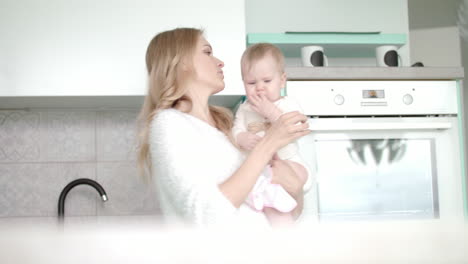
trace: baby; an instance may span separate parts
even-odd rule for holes
[[[233,130],[234,138],[241,149],[245,151],[250,151],[264,135],[270,124],[276,120],[284,113],[301,110],[299,106],[289,98],[281,96],[281,90],[286,84],[286,75],[284,71],[284,56],[276,46],[266,43],[260,43],[249,47],[242,56],[241,63],[242,76],[248,101],[240,105],[236,115]],[[271,169],[268,165],[248,196],[246,202],[251,207],[264,213],[272,225],[287,224],[294,222],[291,212],[297,205],[296,201],[278,184],[271,183]],[[308,177],[308,171],[298,152],[298,147],[296,141],[280,149],[273,158],[287,161],[301,181],[305,183]]]

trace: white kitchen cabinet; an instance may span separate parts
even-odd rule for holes
[[[145,54],[148,43],[158,32],[178,27],[195,27],[204,29],[206,38],[214,47],[214,55],[224,61],[226,89],[220,94],[225,95],[243,94],[239,63],[241,55],[245,47],[245,18],[244,1],[200,0],[196,1],[184,0],[161,1],[147,0],[122,1],[100,0],[50,0],[46,1],[26,0],[3,0],[0,4],[0,78],[0,97],[85,96],[141,96],[145,94],[147,86],[145,62]]]

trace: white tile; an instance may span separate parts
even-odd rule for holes
[[[56,112],[43,112],[44,130],[42,134],[41,147],[44,153],[44,161],[96,161],[95,140],[95,132],[96,112],[78,112],[58,111]]]
[[[131,111],[108,111],[98,112],[97,133],[97,161],[131,161],[136,160],[137,134],[136,122],[138,113],[138,110]]]
[[[99,182],[101,182],[107,193],[109,199],[106,203],[97,205],[98,215],[138,215],[159,214],[159,207],[156,201],[152,186],[143,182],[138,173],[135,163],[131,162],[108,162],[106,163],[98,163],[97,177]]]
[[[0,111],[0,162],[13,162],[36,161],[40,160],[41,156],[40,141],[40,112],[16,111]]]
[[[59,195],[65,186],[74,179],[81,178],[86,178],[95,179],[95,164],[89,163],[74,163],[70,164],[50,163],[27,163],[25,164],[0,164],[0,217],[29,216],[57,216],[58,204]],[[65,215],[96,215],[96,203],[99,198],[98,194],[94,189],[89,186],[77,186],[68,193],[65,205]]]
[[[58,226],[59,222],[57,218],[58,217],[54,217],[50,216],[48,217],[0,217],[0,228],[4,227],[13,228],[18,227],[16,228],[33,227],[51,227],[53,228]]]

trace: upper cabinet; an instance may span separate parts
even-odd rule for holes
[[[26,0],[7,0],[0,3],[0,83],[0,97],[41,96],[143,96],[147,91],[147,76],[145,64],[145,52],[150,40],[159,32],[177,27],[194,27],[204,29],[206,39],[212,44],[214,55],[226,63],[224,68],[226,88],[221,94],[243,94],[239,62],[242,53],[245,48],[245,12],[244,1],[190,0],[157,1],[151,0],[118,1],[108,0],[95,1],[91,0],[75,1],[51,0],[46,1]]]
[[[350,1],[336,0],[290,0],[286,1],[280,0],[250,0],[246,3],[246,27],[248,44],[260,42],[270,42],[279,46],[287,57],[286,63],[290,67],[301,67],[299,56],[301,47],[309,45],[323,45],[325,53],[329,56],[329,66],[360,66],[369,67],[376,66],[375,59],[375,48],[380,45],[394,45],[399,48],[398,52],[401,57],[403,67],[410,65],[407,35],[409,35],[408,18],[408,0],[354,0]],[[303,34],[297,32],[314,32]],[[291,34],[285,32],[296,32]]]

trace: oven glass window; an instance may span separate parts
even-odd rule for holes
[[[361,139],[357,140],[316,140],[316,151],[318,179],[318,207],[320,220],[333,219],[398,219],[407,218],[411,219],[432,218],[438,218],[438,207],[434,144],[433,139]]]

